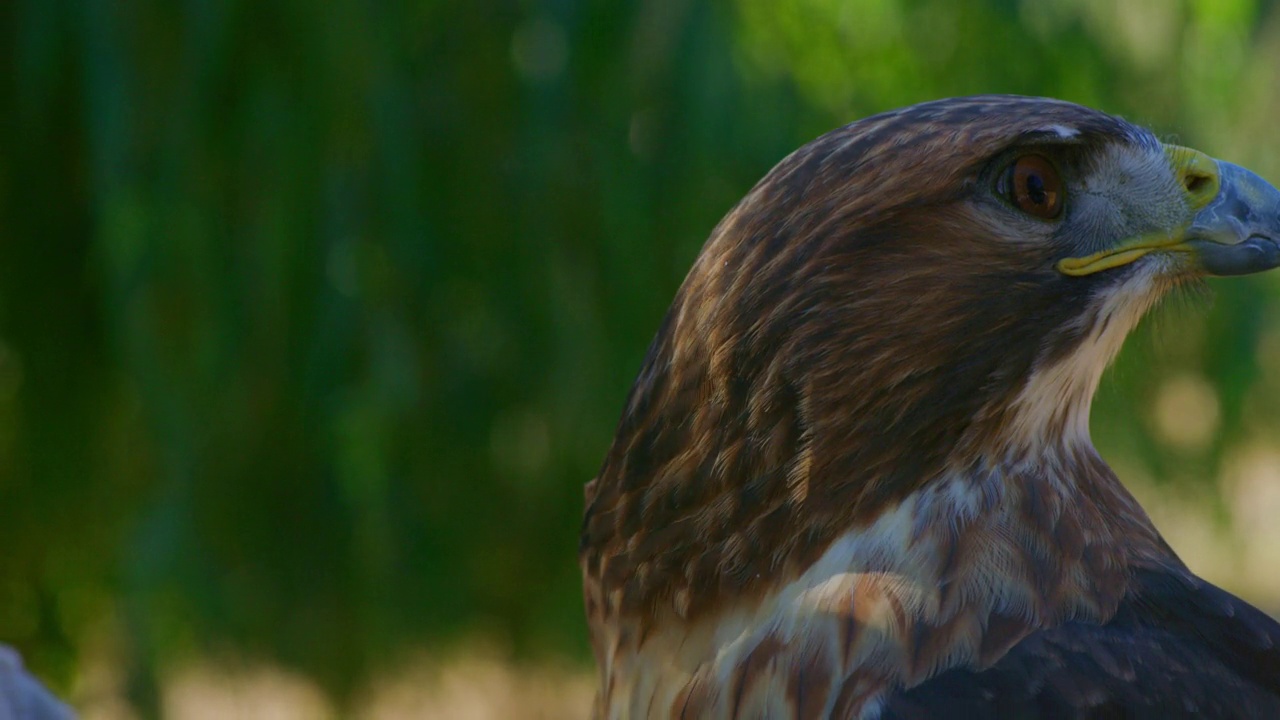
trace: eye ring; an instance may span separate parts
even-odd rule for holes
[[[1045,220],[1053,220],[1060,217],[1065,203],[1065,189],[1063,181],[1056,167],[1048,158],[1038,154],[1025,154],[1011,162],[1001,177],[1000,191],[1019,210],[1034,217]]]

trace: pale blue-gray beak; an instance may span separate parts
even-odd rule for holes
[[[1251,171],[1228,162],[1217,161],[1221,187],[1216,197],[1196,214],[1183,239],[1194,253],[1204,271],[1212,275],[1229,276],[1260,272],[1280,266],[1280,191]]]

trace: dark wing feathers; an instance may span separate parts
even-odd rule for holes
[[[1160,571],[1145,571],[1135,579],[1135,588],[1111,623],[1102,626],[1076,622],[1031,635],[987,671],[954,669],[890,698],[881,718],[900,720],[923,718],[1125,718],[1166,720],[1182,717],[1221,718],[1280,718],[1280,624],[1243,601],[1197,578]]]

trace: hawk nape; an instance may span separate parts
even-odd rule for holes
[[[1197,578],[1178,558],[1091,444],[1087,416],[1100,375],[1142,315],[1170,288],[1202,276],[1243,274],[1280,266],[1280,192],[1245,169],[1161,141],[1148,131],[1101,112],[1054,100],[992,95],[927,103],[865,119],[823,136],[781,161],[715,228],[678,293],[646,357],[599,475],[587,486],[580,554],[591,639],[601,674],[595,713],[600,717],[791,718],[1280,717],[1280,625],[1240,600]]]

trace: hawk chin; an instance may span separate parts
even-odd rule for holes
[[[1040,717],[1153,716],[1280,717],[1280,626],[1247,604],[1198,579],[1176,556],[1092,445],[1088,429],[1090,404],[1102,372],[1142,316],[1169,288],[1201,276],[1255,273],[1280,265],[1280,193],[1251,172],[1191,149],[1164,145],[1143,128],[1086,107],[1040,98],[985,96],[938,101],[877,115],[829,133],[784,158],[713,230],[651,345],[599,474],[588,486],[580,549],[587,616],[600,673],[597,717]]]

